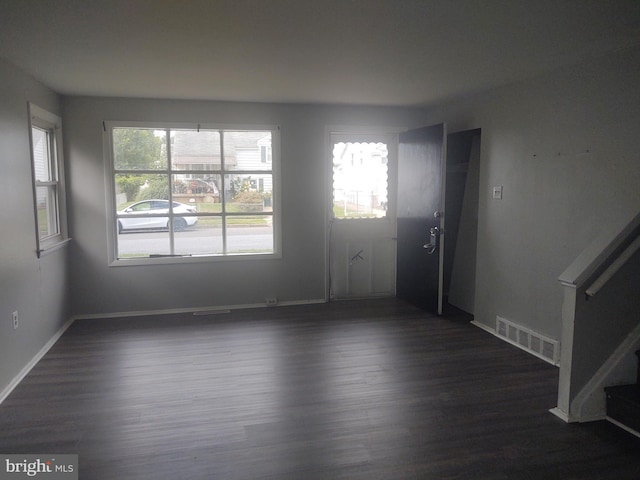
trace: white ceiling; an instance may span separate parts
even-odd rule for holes
[[[61,94],[273,102],[334,103],[421,106],[530,77],[549,70],[640,44],[640,0],[208,0],[0,0],[0,54]]]

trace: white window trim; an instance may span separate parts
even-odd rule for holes
[[[65,245],[69,242],[66,209],[66,194],[62,131],[62,121],[60,117],[30,102],[28,106],[29,130],[29,148],[31,161],[33,202],[36,244],[36,253],[39,257],[56,250]],[[56,156],[53,162],[56,176],[57,204],[56,214],[59,230],[57,234],[44,238],[40,237],[37,206],[37,187],[32,134],[33,127],[43,128],[54,132],[55,151],[51,153]]]
[[[103,124],[103,145],[105,172],[106,210],[106,222],[108,257],[108,265],[116,267],[125,266],[141,266],[175,264],[216,262],[278,259],[282,258],[282,225],[280,157],[280,126],[271,124],[237,124],[166,122],[114,121],[105,120]],[[214,254],[168,257],[140,257],[121,259],[117,258],[117,238],[115,197],[116,197],[114,177],[115,173],[113,149],[113,137],[112,132],[114,128],[182,129],[209,130],[258,130],[271,131],[272,137],[272,153],[271,172],[273,184],[272,189],[274,252],[270,253],[236,254]]]

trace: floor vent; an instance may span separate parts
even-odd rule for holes
[[[559,342],[514,323],[497,315],[496,320],[496,335],[524,350],[552,364],[557,365],[559,360]]]

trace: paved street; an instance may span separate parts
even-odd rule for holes
[[[222,228],[203,228],[197,227],[191,227],[184,231],[175,233],[175,241],[176,253],[205,254],[222,253]],[[169,231],[156,231],[154,232],[126,232],[118,235],[119,257],[146,254],[169,254]],[[241,227],[231,227],[227,229],[227,249],[229,253],[271,251],[273,247],[273,230],[271,226],[250,227],[245,226]]]

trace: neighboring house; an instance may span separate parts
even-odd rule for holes
[[[212,131],[195,131],[176,131],[173,140],[173,148],[172,165],[175,170],[192,171],[197,172],[192,174],[188,173],[177,175],[178,179],[182,181],[188,190],[180,193],[188,193],[199,194],[212,193],[217,196],[222,183],[219,172],[222,168],[220,138],[219,133]],[[224,170],[238,171],[238,175],[234,175],[235,183],[226,177],[224,181],[226,194],[232,194],[235,188],[234,184],[242,184],[248,182],[250,190],[268,193],[272,191],[273,184],[271,172],[271,138],[269,132],[252,132],[240,131],[226,134],[224,145]],[[261,170],[269,170],[268,174],[254,173]],[[205,182],[210,186],[210,190],[201,182]],[[203,171],[211,171],[211,174],[203,173]]]

